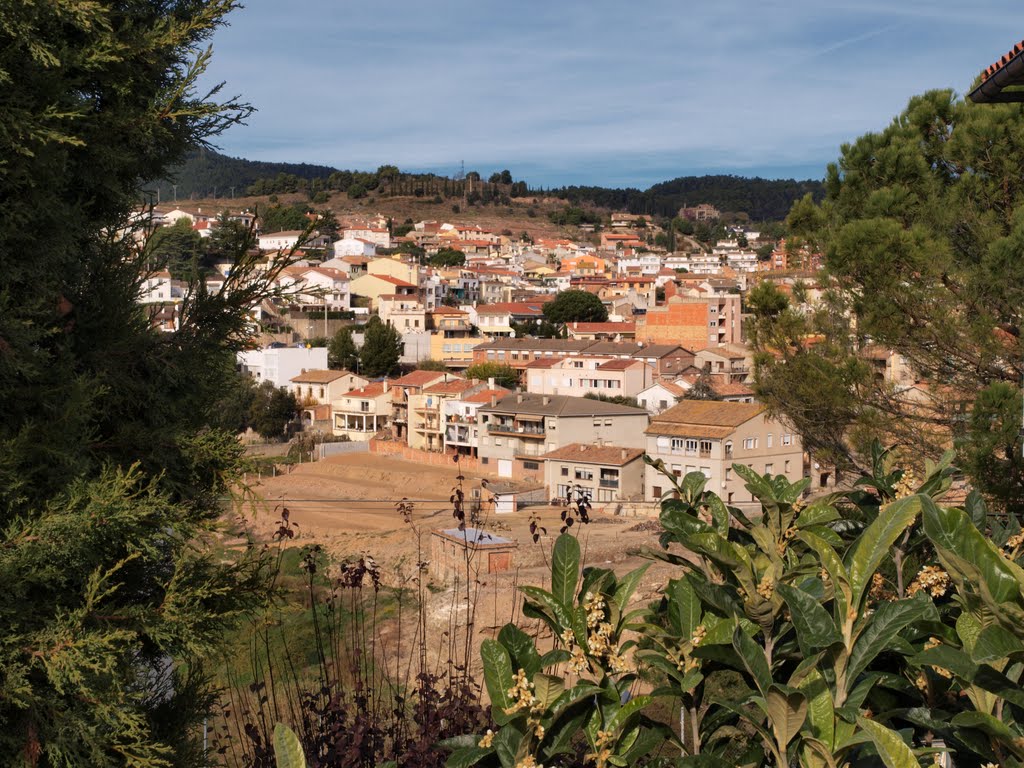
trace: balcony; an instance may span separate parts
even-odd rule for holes
[[[604,488],[615,489],[619,489],[619,480],[610,478],[600,478],[599,483],[600,487]]]
[[[546,433],[543,425],[535,424],[516,424],[512,423],[502,424],[495,424],[491,423],[487,425],[488,433],[496,435],[505,435],[530,438],[535,439],[544,439]]]

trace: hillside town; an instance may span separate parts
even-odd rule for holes
[[[820,255],[740,226],[726,228],[727,236],[709,247],[680,234],[675,251],[659,246],[661,230],[650,217],[613,212],[603,227],[585,226],[574,237],[518,238],[460,222],[417,221],[398,227],[384,215],[340,221],[333,238],[321,233],[314,213],[306,230],[265,232],[252,213],[177,208],[152,211],[152,228],[186,226],[207,238],[226,220],[254,228],[261,261],[269,271],[281,259],[289,262],[275,277],[278,298],[265,301],[252,312],[264,346],[239,353],[238,370],[258,381],[291,391],[299,404],[296,423],[322,440],[367,443],[369,451],[401,451],[412,461],[428,453],[448,454],[505,482],[528,498],[566,499],[576,495],[610,511],[645,508],[653,512],[670,490],[660,477],[701,472],[728,503],[740,506],[756,502],[730,468],[734,461],[795,481],[813,474],[812,491],[835,487],[838,473],[805,455],[800,434],[769,415],[753,396],[753,352],[746,339],[744,297],[753,286],[766,281],[807,306],[817,300]],[[349,370],[330,370],[325,341],[347,327],[359,346],[362,326],[375,316],[401,334],[401,354],[393,374],[371,378]],[[173,332],[187,284],[166,270],[146,275],[142,300],[158,327]],[[546,324],[544,305],[573,290],[597,297],[606,319]],[[713,221],[721,214],[709,204],[679,210],[680,220]],[[511,370],[511,382],[465,376],[480,366]],[[206,290],[219,291],[231,266],[218,263],[205,277]],[[882,376],[908,375],[884,355]],[[454,256],[435,266],[438,255]]]

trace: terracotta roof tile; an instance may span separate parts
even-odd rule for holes
[[[644,454],[644,449],[629,448],[610,445],[599,445],[574,443],[562,447],[541,456],[540,458],[551,460],[559,460],[615,466],[622,466],[640,458]]]

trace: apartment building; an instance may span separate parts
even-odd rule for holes
[[[513,393],[477,410],[479,437],[478,452],[482,463],[493,465],[499,477],[539,480],[543,479],[543,463],[540,456],[572,443],[606,443],[638,448],[645,444],[644,431],[649,420],[646,410],[585,398],[524,393]]]
[[[543,456],[545,463],[545,483],[549,497],[563,499],[580,494],[594,503],[601,503],[642,499],[644,490],[644,473],[643,450],[612,445],[575,443],[550,452]]]
[[[731,468],[734,463],[747,465],[760,474],[783,475],[792,482],[804,477],[802,440],[790,428],[768,417],[761,404],[692,400],[685,400],[653,417],[646,431],[647,452],[651,459],[663,461],[666,472],[679,478],[693,472],[702,472],[709,480],[707,487],[729,503],[742,508],[753,503],[753,497],[745,487],[744,482]],[[645,479],[645,498],[657,501],[672,492],[671,482],[653,467],[647,467]]]

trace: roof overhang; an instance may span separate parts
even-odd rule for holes
[[[967,95],[974,103],[1001,103],[1024,102],[1024,40],[983,72],[980,84]]]

